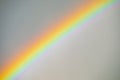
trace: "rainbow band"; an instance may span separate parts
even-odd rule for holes
[[[64,20],[62,24],[57,25],[57,27],[56,27],[49,32],[47,33],[39,40],[33,45],[31,45],[31,47],[21,53],[23,54],[21,55],[14,61],[8,65],[9,67],[4,69],[3,73],[2,74],[2,79],[0,80],[14,80],[16,76],[20,74],[23,70],[27,68],[27,66],[31,64],[32,62],[36,60],[36,58],[42,54],[44,54],[44,50],[45,51],[52,45],[65,35],[72,31],[72,30],[77,28],[79,25],[79,27],[83,24],[85,23],[98,13],[105,8],[110,5],[114,2],[116,1],[114,0],[101,0],[97,1],[94,1],[87,4],[88,5],[84,7],[83,6],[81,10],[77,9],[78,10],[69,17],[65,20]]]

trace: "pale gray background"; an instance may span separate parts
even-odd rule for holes
[[[20,80],[119,80],[120,73],[119,70],[120,65],[119,64],[119,52],[120,54],[119,37],[120,28],[119,21],[119,7],[115,7],[117,8],[104,15],[96,21],[84,29],[80,29],[80,30],[81,31],[76,34],[69,36],[68,35],[68,39],[63,39],[57,44],[51,47],[49,51],[46,52],[47,56],[42,56],[42,60],[37,61],[27,70],[21,75],[17,78]],[[1,9],[1,12],[0,17],[1,15],[2,28],[1,26],[2,35],[1,39],[2,45],[1,49],[2,49],[1,60],[3,64],[13,56],[16,55],[18,50],[22,50],[23,47],[24,49],[25,44],[37,35],[38,37],[38,34],[42,34],[42,31],[46,29],[51,25],[57,20],[66,15],[65,14],[69,11],[73,11],[71,10],[75,8],[75,5],[79,5],[82,4],[81,0],[5,0],[1,1],[0,5]]]

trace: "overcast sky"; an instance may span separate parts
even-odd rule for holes
[[[119,35],[120,29],[119,18],[119,7],[115,7],[114,9],[110,11],[105,13],[102,17],[99,17],[96,21],[85,28],[77,30],[76,34],[74,33],[68,36],[66,37],[68,38],[63,39],[53,46],[46,52],[47,56],[45,55],[41,56],[42,59],[38,60],[25,71],[22,75],[18,76],[18,80],[120,80],[117,78],[119,75],[119,55],[120,51],[119,47]],[[76,5],[82,5],[84,0],[5,0],[1,1],[1,10],[2,14],[0,14],[2,21],[1,20],[3,28],[1,26],[2,32],[1,40],[2,44],[2,55],[1,53],[2,60],[1,60],[3,64],[7,62],[11,58],[17,54],[18,54],[17,51],[19,51],[26,47],[25,43],[26,44],[31,41],[35,37],[43,33],[43,31],[50,27],[53,24],[67,13],[71,11],[75,8]]]

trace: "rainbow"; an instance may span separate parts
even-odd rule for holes
[[[23,51],[19,52],[22,53],[14,60],[4,67],[2,73],[1,80],[15,80],[16,77],[28,67],[32,63],[39,57],[51,46],[55,43],[57,42],[63,37],[68,34],[72,31],[78,27],[80,27],[92,18],[96,16],[99,13],[117,1],[115,0],[94,0],[86,4],[86,6],[83,6],[81,7],[83,8],[79,8],[82,6],[79,6],[79,7],[75,9],[75,11],[68,16],[66,17],[68,18],[63,19],[61,23],[56,25],[55,26],[55,27],[48,32],[46,33],[36,41],[35,40],[34,44],[30,45],[30,47],[29,47]]]

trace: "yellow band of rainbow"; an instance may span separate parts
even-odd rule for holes
[[[84,23],[93,16],[95,15],[101,10],[105,8],[109,5],[115,2],[115,0],[92,0],[91,2],[86,4],[86,5],[81,8],[83,9],[81,9],[78,7],[75,12],[71,13],[72,14],[65,19],[64,20],[63,19],[61,23],[57,25],[47,33],[38,40],[32,45],[24,51],[20,52],[21,54],[21,55],[17,57],[15,61],[13,61],[8,65],[6,65],[10,67],[5,67],[3,70],[1,80],[14,80],[16,76],[20,74],[20,72],[21,72],[39,56],[42,54],[44,54],[44,51],[48,48],[54,43],[57,41],[63,36],[68,33],[73,29],[75,29],[79,24],[79,28],[81,24]]]

